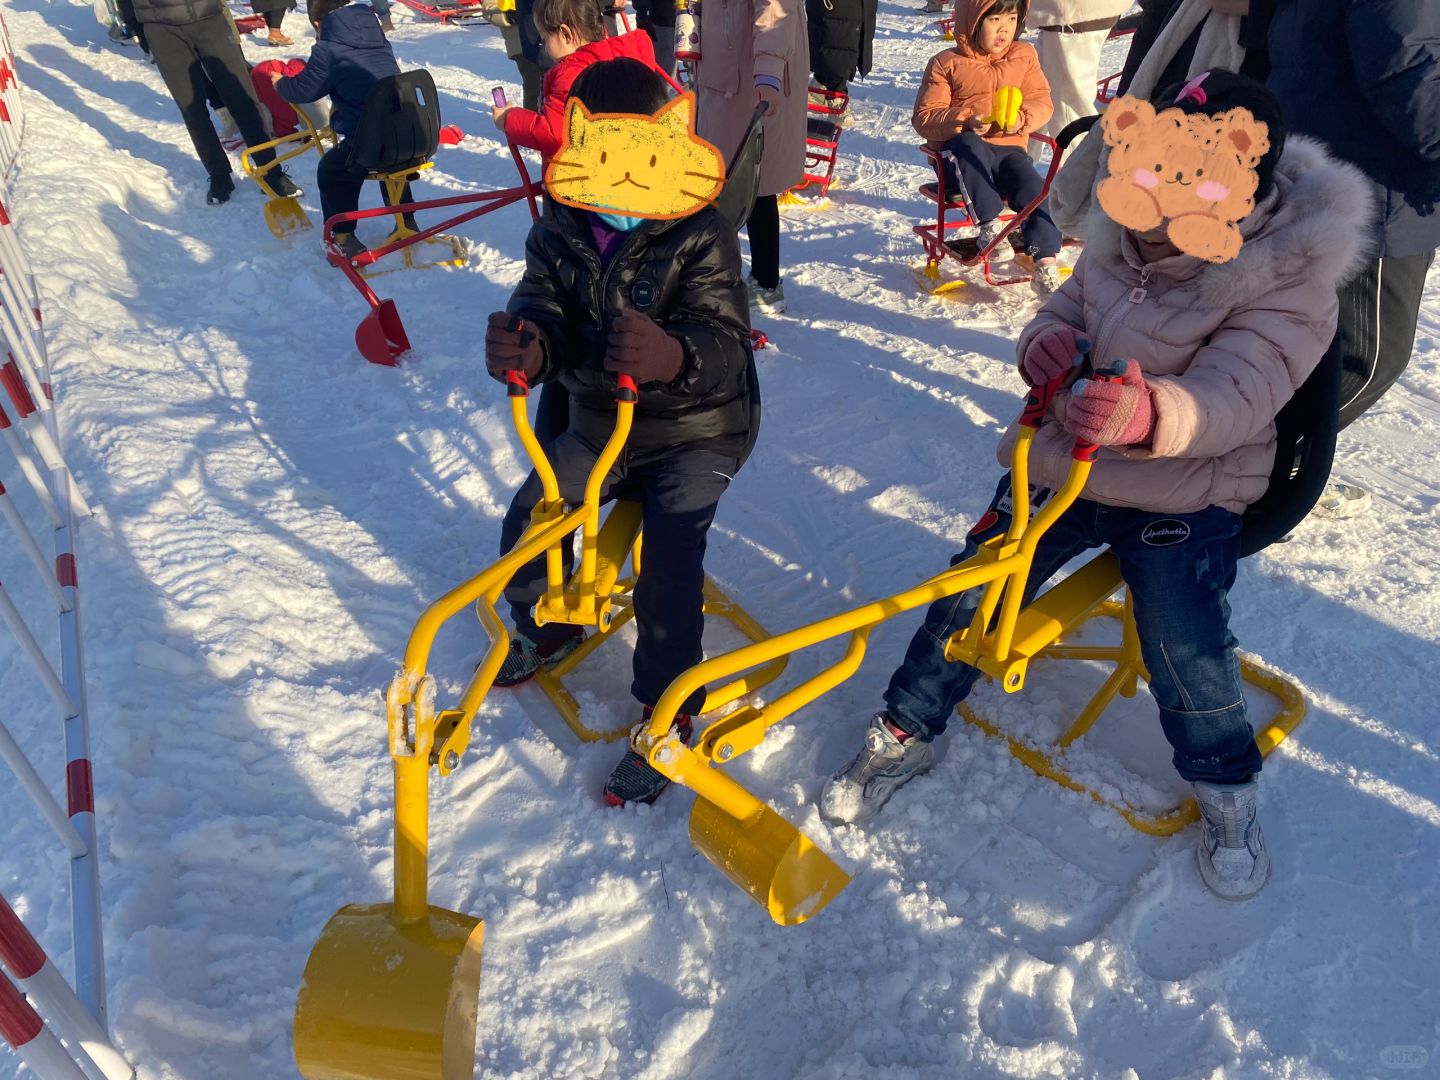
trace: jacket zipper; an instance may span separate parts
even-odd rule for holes
[[[1149,281],[1153,273],[1152,267],[1148,264],[1140,269],[1140,285],[1130,290],[1123,299],[1114,303],[1103,319],[1092,348],[1092,353],[1099,353],[1102,357],[1106,354],[1104,347],[1112,336],[1114,327],[1125,310],[1125,305],[1139,305],[1147,298]],[[1092,369],[1096,366],[1092,358]]]

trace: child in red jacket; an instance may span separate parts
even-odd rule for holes
[[[514,144],[538,150],[545,162],[559,149],[564,132],[564,106],[574,83],[582,71],[595,62],[630,57],[658,71],[650,36],[640,31],[606,38],[598,0],[537,0],[533,19],[542,41],[542,47],[553,65],[543,78],[540,112],[512,106],[495,107],[493,117],[497,128]]]

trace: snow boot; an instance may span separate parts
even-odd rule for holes
[[[210,177],[206,200],[207,204],[213,206],[223,205],[229,201],[235,190],[234,178],[229,174],[217,174]]]
[[[551,636],[539,643],[522,634],[517,633],[511,643],[509,652],[494,682],[496,687],[513,687],[529,681],[542,666],[556,664],[579,646],[586,636],[582,627],[563,627],[564,633]]]
[[[297,197],[305,192],[283,171],[278,169],[266,177],[266,181],[276,196],[280,198]]]
[[[934,749],[932,744],[910,735],[897,735],[895,726],[886,712],[880,712],[873,717],[866,732],[864,745],[856,757],[826,782],[820,797],[820,813],[824,819],[836,824],[862,824],[874,817],[897,790],[912,778],[930,770],[934,762]]]
[[[1311,512],[1314,517],[1335,520],[1347,520],[1360,516],[1369,510],[1372,501],[1370,492],[1361,486],[1336,482],[1328,484]]]
[[[771,315],[784,313],[788,308],[783,289],[783,278],[772,288],[767,288],[759,284],[752,274],[746,278],[750,304],[764,314]]]
[[[1063,282],[1059,264],[1053,260],[1049,262],[1038,262],[1035,267],[1034,280],[1042,294],[1049,295],[1059,290]]]
[[[975,239],[978,249],[982,250],[991,245],[1009,223],[996,219],[979,224]],[[992,258],[999,258],[1003,254],[998,248],[990,254]]]
[[[631,732],[632,745],[610,775],[604,787],[603,797],[608,806],[619,807],[636,802],[650,804],[669,786],[671,780],[651,766],[644,755],[634,748],[634,740],[648,728],[653,712],[652,706],[644,706],[642,720]],[[678,714],[670,730],[678,735],[688,746],[693,730],[692,719],[689,715]]]
[[[1245,783],[1227,785],[1194,781],[1193,789],[1203,817],[1196,850],[1198,866],[1206,886],[1216,895],[1226,900],[1239,901],[1250,899],[1267,883],[1271,868],[1270,859],[1258,820],[1258,783],[1252,779]]]
[[[354,231],[338,232],[333,234],[332,245],[345,259],[351,260],[368,251],[368,247],[360,241]],[[515,646],[512,642],[512,651]]]

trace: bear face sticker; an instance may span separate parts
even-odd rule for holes
[[[1270,146],[1267,126],[1242,107],[1213,116],[1188,114],[1176,107],[1157,112],[1148,102],[1127,95],[1112,102],[1099,123],[1109,151],[1107,176],[1097,187],[1097,197],[1104,212],[1120,225],[1143,233],[1163,226],[1170,241],[1183,252],[1216,264],[1237,257],[1243,240],[1237,223],[1253,210],[1258,181],[1257,168]]]
[[[1141,533],[1141,541],[1149,546],[1158,547],[1171,546],[1185,542],[1191,535],[1191,528],[1187,523],[1178,519],[1158,519],[1148,524]]]

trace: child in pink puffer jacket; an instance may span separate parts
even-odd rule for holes
[[[1241,512],[1265,493],[1275,454],[1275,415],[1321,360],[1336,331],[1338,285],[1359,266],[1371,204],[1364,178],[1304,137],[1287,138],[1278,105],[1262,84],[1218,70],[1158,96],[1154,106],[1212,115],[1242,106],[1268,127],[1270,148],[1259,164],[1254,209],[1238,223],[1244,241],[1236,258],[1215,264],[1178,251],[1159,228],[1139,235],[1106,218],[1096,223],[1073,274],[1021,334],[1017,350],[1022,375],[1032,386],[1082,372],[1084,359],[1113,382],[1080,378],[1055,397],[1055,422],[1042,426],[1029,453],[1033,501],[1062,485],[1077,436],[1102,445],[1083,495],[1040,540],[1027,590],[1031,595],[1064,564],[1087,549],[1109,545],[1129,589],[1150,685],[1179,775],[1192,783],[1205,818],[1197,854],[1206,885],[1228,900],[1252,897],[1269,877],[1269,859],[1256,815],[1260,758],[1246,714],[1227,602],[1240,552]],[[827,783],[820,806],[828,819],[856,824],[873,816],[903,783],[932,765],[934,740],[978,676],[976,669],[944,660],[946,639],[972,621],[982,589],[934,603],[885,693],[886,709],[872,720],[861,753]],[[970,536],[962,559],[1009,526],[1009,475]],[[1000,445],[999,459],[1008,466],[1014,428]]]

